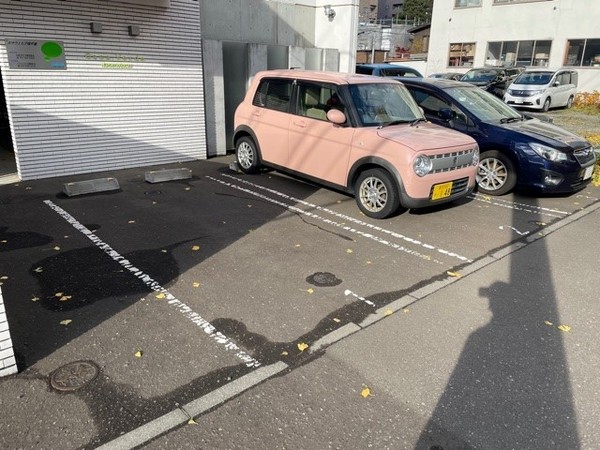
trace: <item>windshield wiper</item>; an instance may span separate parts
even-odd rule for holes
[[[501,123],[510,123],[518,121],[523,121],[525,117],[521,116],[519,117],[505,117],[500,120]]]
[[[414,120],[409,120],[403,119],[401,120],[397,120],[391,121],[387,123],[380,125],[379,128],[382,128],[394,125],[409,123],[412,123],[413,121]]]
[[[422,117],[420,117],[418,118],[412,122],[411,122],[410,126],[416,126],[418,123],[423,122],[427,122],[427,119]]]

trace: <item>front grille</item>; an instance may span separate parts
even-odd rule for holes
[[[458,180],[452,180],[453,186],[452,184],[451,196],[455,194],[464,192],[467,190],[468,186],[468,177],[464,177],[466,178],[456,179]],[[431,198],[433,194],[434,186],[432,186],[430,190],[429,198]]]
[[[575,158],[579,163],[579,164],[583,166],[595,160],[595,156],[594,151],[591,147],[587,147],[587,148],[575,151],[573,154]]]
[[[468,167],[472,165],[475,150],[473,147],[472,149],[430,156],[432,164],[432,169],[430,173],[439,173],[452,171]]]
[[[510,89],[509,94],[516,97],[528,97],[532,95],[533,95],[532,91],[520,90],[511,90]]]

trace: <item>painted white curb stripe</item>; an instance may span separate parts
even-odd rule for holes
[[[292,212],[304,215],[341,229],[348,232],[356,234],[386,246],[431,262],[442,265],[446,264],[430,256],[394,243],[365,232],[346,225],[323,217],[319,215],[271,198],[246,188],[208,176],[205,177],[223,185],[249,194],[282,207]],[[406,238],[399,234],[388,232],[395,237],[402,238],[408,241],[422,246],[425,248],[436,251],[447,256],[456,258],[462,261],[468,262],[472,261],[467,258],[452,252],[445,251],[409,238]],[[385,232],[387,231],[380,228],[348,217],[348,221],[357,222],[364,225],[379,231]],[[310,204],[285,195],[280,193],[280,195],[292,201],[303,203],[310,206]],[[327,212],[325,208],[315,206],[314,208]],[[243,183],[257,186],[250,183],[240,180]],[[336,213],[334,214],[338,216],[343,216]],[[228,177],[237,180],[235,177]],[[261,189],[268,190],[266,188]]]
[[[225,385],[203,396],[144,425],[98,448],[98,450],[127,450],[139,446],[160,435],[188,422],[190,418],[196,417],[214,407],[242,393],[288,368],[287,364],[279,362],[268,366],[264,366]]]
[[[259,367],[261,363],[245,351],[240,348],[229,338],[219,331],[199,314],[195,312],[187,305],[173,296],[168,290],[163,287],[150,276],[136,267],[106,243],[99,238],[67,212],[49,200],[45,200],[44,203],[57,213],[77,230],[83,234],[95,244],[100,249],[121,265],[154,291],[160,293],[164,294],[168,304],[176,309],[217,343],[222,345],[227,351],[232,350],[236,352],[236,356],[240,359],[249,367]]]

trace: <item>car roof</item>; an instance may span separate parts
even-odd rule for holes
[[[295,78],[312,81],[326,82],[336,84],[354,84],[375,83],[398,82],[390,77],[382,77],[369,75],[351,74],[339,72],[306,70],[300,69],[277,69],[258,72],[255,77],[260,78],[270,77],[283,78]]]

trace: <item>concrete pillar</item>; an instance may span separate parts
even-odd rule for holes
[[[305,69],[306,65],[305,64],[305,50],[303,47],[299,47],[291,46],[289,49],[289,68]]]
[[[261,44],[248,44],[248,72],[247,89],[253,76],[258,72],[263,70],[267,70],[268,66],[268,49],[267,45]]]
[[[225,106],[224,95],[223,64],[223,57],[222,42],[214,40],[203,40],[202,46],[203,54],[203,62],[205,117],[207,151],[207,157],[223,155],[227,154],[226,153]]]

